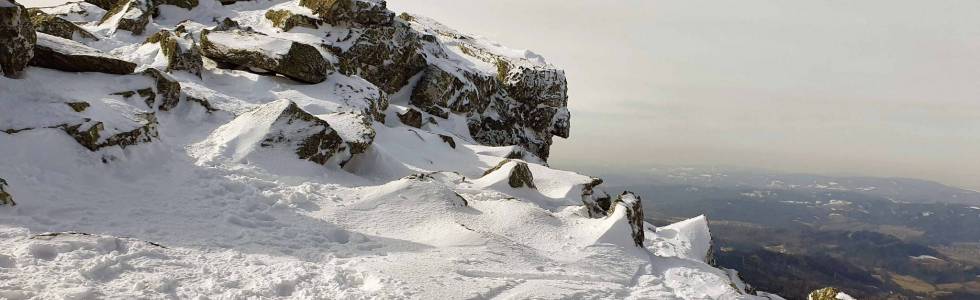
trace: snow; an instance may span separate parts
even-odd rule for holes
[[[215,31],[207,34],[207,39],[212,42],[219,51],[240,50],[258,51],[264,55],[271,58],[277,59],[287,55],[292,45],[291,41],[263,35],[238,31]]]
[[[111,55],[106,54],[98,50],[75,41],[39,32],[37,32],[37,45],[49,48],[56,52],[68,55],[84,56],[103,57],[119,59]]]
[[[550,168],[541,161],[526,160],[537,188],[510,188],[506,179],[516,161],[483,176],[518,147],[476,145],[460,115],[418,129],[404,126],[391,116],[409,107],[404,94],[391,95],[387,122],[370,122],[376,134],[372,146],[343,165],[322,165],[299,159],[293,151],[259,146],[272,130],[308,130],[310,124],[277,122],[290,102],[327,122],[347,141],[364,136],[363,115],[383,94],[364,79],[334,73],[320,84],[303,85],[282,78],[219,68],[207,61],[201,78],[182,72],[172,73],[186,95],[206,100],[219,111],[208,113],[198,104],[182,100],[172,111],[157,112],[159,140],[124,148],[110,147],[92,153],[60,130],[42,127],[89,117],[122,131],[133,126],[131,115],[151,110],[140,100],[110,94],[147,87],[154,83],[141,75],[78,74],[30,67],[23,79],[0,79],[0,172],[18,206],[0,206],[0,298],[19,299],[42,298],[91,299],[107,298],[316,299],[604,298],[655,299],[756,299],[732,273],[704,263],[711,237],[704,216],[655,229],[647,224],[645,247],[635,247],[623,206],[607,218],[589,219],[581,205],[581,189],[593,179],[588,176]],[[225,7],[203,3],[192,11],[164,8],[154,26],[170,29],[185,18],[201,24],[185,23],[195,35],[220,15],[244,17],[241,23],[271,36],[249,35],[250,42],[235,34],[212,32],[208,37],[229,45],[282,55],[293,41],[310,38],[314,33],[277,33],[253,17],[272,7],[288,7],[293,1],[243,2]],[[103,40],[89,46],[44,37],[43,41],[84,53],[112,53],[140,64],[138,70],[159,65],[159,46],[141,45],[143,38],[92,31]],[[544,60],[529,51],[511,50],[482,39],[472,44],[493,53],[524,60],[529,64],[545,64]],[[82,113],[72,112],[64,102],[85,101],[92,105]],[[455,148],[442,141],[440,134],[454,138]],[[9,134],[2,130],[28,127],[36,128]],[[94,29],[94,20],[81,26]]]

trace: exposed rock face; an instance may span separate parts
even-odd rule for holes
[[[281,29],[285,32],[287,32],[296,27],[304,27],[313,29],[317,29],[322,22],[321,20],[304,15],[294,13],[288,10],[277,10],[271,9],[266,12],[265,18],[271,21],[274,26]]]
[[[142,74],[153,79],[156,83],[155,88],[157,96],[147,100],[147,105],[152,108],[156,104],[155,100],[159,98],[160,102],[158,109],[162,111],[167,111],[173,108],[179,103],[181,92],[181,87],[179,83],[158,70],[153,68],[147,68]]]
[[[632,236],[636,246],[643,247],[643,244],[645,237],[643,225],[644,225],[643,209],[640,197],[631,192],[625,191],[612,204],[608,213],[610,216],[620,205],[626,209],[626,216],[631,228]]]
[[[8,183],[2,178],[0,178],[0,205],[5,205],[16,206],[16,203],[14,201],[12,197],[7,190],[8,186]]]
[[[604,182],[599,178],[593,177],[591,182],[584,185],[582,191],[582,202],[587,210],[589,218],[597,218],[606,217],[611,207],[611,197],[604,191],[596,187]]]
[[[262,146],[269,147],[274,144],[281,143],[297,142],[296,154],[302,159],[325,165],[330,158],[336,154],[350,150],[336,131],[326,122],[302,110],[294,103],[290,102],[289,106],[285,109],[273,125],[274,128],[278,128],[278,132],[270,132],[262,142]],[[299,129],[291,126],[295,124],[303,124]],[[349,158],[339,163],[344,164]]]
[[[184,70],[201,77],[201,71],[203,68],[203,63],[200,48],[193,39],[190,33],[182,32],[171,32],[167,30],[162,30],[147,38],[146,43],[158,43],[163,53],[167,58],[168,62],[166,70],[168,72],[175,70]]]
[[[258,33],[242,30],[220,31],[210,31],[204,30],[201,35],[201,43],[204,56],[229,66],[248,68],[254,71],[271,71],[301,82],[312,83],[318,83],[324,81],[331,70],[332,66],[315,47],[309,45],[263,35]]]
[[[37,44],[34,48],[34,56],[30,64],[36,66],[72,72],[98,72],[114,74],[130,74],[135,70],[136,64],[116,58],[112,56],[74,41],[42,33],[37,33]]]
[[[34,48],[36,41],[35,31],[26,8],[10,0],[0,0],[0,70],[2,70],[4,76],[11,78],[20,78],[22,72],[26,67],[34,55]]]
[[[35,9],[30,10],[31,16],[31,21],[36,31],[67,39],[78,39],[99,40],[96,36],[71,22],[56,16],[50,15],[42,11]]]
[[[410,109],[405,112],[398,114],[399,120],[404,124],[412,127],[419,128],[423,125],[422,113],[414,109]]]
[[[426,68],[427,64],[419,34],[406,24],[400,22],[396,22],[389,26],[380,26],[364,28],[362,33],[349,49],[339,54],[340,62],[339,71],[347,75],[357,75],[376,85],[384,91],[390,94],[395,93],[408,84],[411,78]]]
[[[334,25],[338,25],[356,23],[364,25],[387,25],[391,23],[395,14],[387,10],[385,1],[379,0],[300,0],[300,5],[309,8],[324,21]]]

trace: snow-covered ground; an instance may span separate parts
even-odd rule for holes
[[[91,104],[84,117],[104,121],[108,133],[130,130],[127,116],[153,112],[155,108],[114,93],[150,85],[147,76],[67,72],[31,67],[22,79],[0,78],[0,175],[6,181],[17,206],[0,206],[0,299],[194,298],[199,299],[250,299],[273,298],[320,299],[406,298],[427,299],[625,298],[638,299],[753,299],[733,271],[716,269],[705,262],[711,239],[703,216],[658,229],[646,224],[644,247],[635,247],[624,207],[603,218],[590,218],[582,205],[582,190],[592,177],[555,169],[528,157],[535,189],[510,187],[507,182],[511,165],[483,175],[517,148],[511,146],[493,147],[477,144],[459,115],[418,129],[401,124],[395,115],[409,109],[408,93],[392,94],[386,122],[368,121],[376,133],[369,148],[346,161],[321,164],[297,158],[290,148],[261,146],[272,131],[293,133],[292,128],[280,128],[276,114],[292,103],[328,122],[349,142],[354,122],[335,114],[363,111],[381,92],[366,80],[335,73],[319,84],[301,84],[285,78],[219,68],[207,59],[201,78],[179,70],[172,73],[186,95],[206,99],[216,111],[210,112],[198,103],[183,100],[170,111],[155,111],[158,135],[148,143],[89,151],[54,124],[79,122],[64,103],[83,100]],[[262,16],[269,7],[293,5],[286,1],[241,2],[227,7],[205,0],[191,12],[166,6],[148,27],[149,34],[188,19],[211,27],[216,16],[228,16],[267,35],[302,42],[333,28],[278,33]],[[92,20],[79,24],[102,38],[86,46],[138,63],[138,69],[162,66],[160,50],[127,32],[105,29]],[[533,64],[546,64],[539,56],[479,40],[489,50]],[[496,72],[478,58],[466,62]],[[262,49],[280,56],[289,49]],[[31,128],[9,134],[1,130]]]

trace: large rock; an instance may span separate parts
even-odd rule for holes
[[[626,217],[631,229],[631,234],[635,244],[639,247],[643,247],[645,238],[644,229],[644,224],[643,209],[640,197],[628,191],[625,191],[613,202],[607,215],[612,215],[615,211],[621,207],[626,210]]]
[[[368,27],[346,51],[340,51],[340,72],[346,75],[357,75],[376,85],[388,94],[393,94],[409,83],[411,78],[426,68],[427,64],[419,34],[413,30],[406,24],[396,22],[391,26]]]
[[[98,72],[114,74],[131,74],[135,69],[137,64],[125,61],[74,41],[38,32],[34,56],[30,63],[35,66],[72,72]]]
[[[36,40],[35,32],[26,8],[10,0],[0,0],[0,68],[4,76],[11,78],[19,78],[26,67],[34,55],[34,48]]]
[[[318,83],[324,81],[333,67],[315,47],[309,45],[272,37],[244,30],[216,31],[203,30],[201,36],[201,42],[203,55],[227,66],[239,67],[261,72],[266,71],[277,73],[295,80],[308,83]]]
[[[96,36],[86,30],[71,22],[56,16],[48,14],[38,9],[33,9],[30,11],[31,15],[31,21],[36,31],[71,40],[86,39],[95,41],[99,40]]]
[[[5,205],[16,206],[16,204],[13,199],[12,197],[7,190],[8,186],[8,183],[2,178],[0,178],[0,206]]]
[[[394,13],[386,9],[386,2],[381,0],[300,0],[300,5],[309,8],[325,22],[335,25],[348,25],[354,23],[365,25],[387,25],[391,23],[394,17]]]
[[[166,71],[182,70],[187,71],[200,77],[203,69],[203,62],[200,48],[189,32],[173,32],[166,30],[162,30],[147,38],[146,43],[158,43],[162,52],[168,61]]]
[[[513,188],[522,188],[524,187],[533,189],[535,188],[533,175],[528,166],[525,162],[508,159],[505,159],[499,163],[495,167],[491,168],[484,172],[484,176],[486,176],[503,169],[508,165],[512,165],[508,174],[508,185]]]
[[[318,19],[304,15],[295,13],[291,11],[282,9],[282,10],[271,9],[266,12],[265,17],[267,19],[276,27],[282,29],[282,31],[287,32],[296,27],[304,27],[314,29],[318,29],[322,21]]]

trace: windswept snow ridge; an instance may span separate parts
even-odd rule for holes
[[[756,299],[731,271],[711,267],[707,221],[703,216],[658,229],[642,221],[641,197],[627,193],[614,198],[601,191],[599,179],[546,166],[552,136],[569,136],[565,73],[530,51],[512,50],[481,38],[464,35],[424,17],[390,12],[380,0],[213,1],[156,0],[92,1],[39,9],[49,15],[65,19],[98,37],[69,40],[38,33],[38,38],[14,37],[18,42],[53,49],[0,58],[0,62],[32,60],[30,68],[12,65],[0,80],[0,266],[0,299],[198,298],[225,299],[487,299],[624,298],[635,299]],[[131,71],[105,70],[94,59],[107,59],[137,66]],[[0,0],[0,10],[22,13],[12,1]]]

